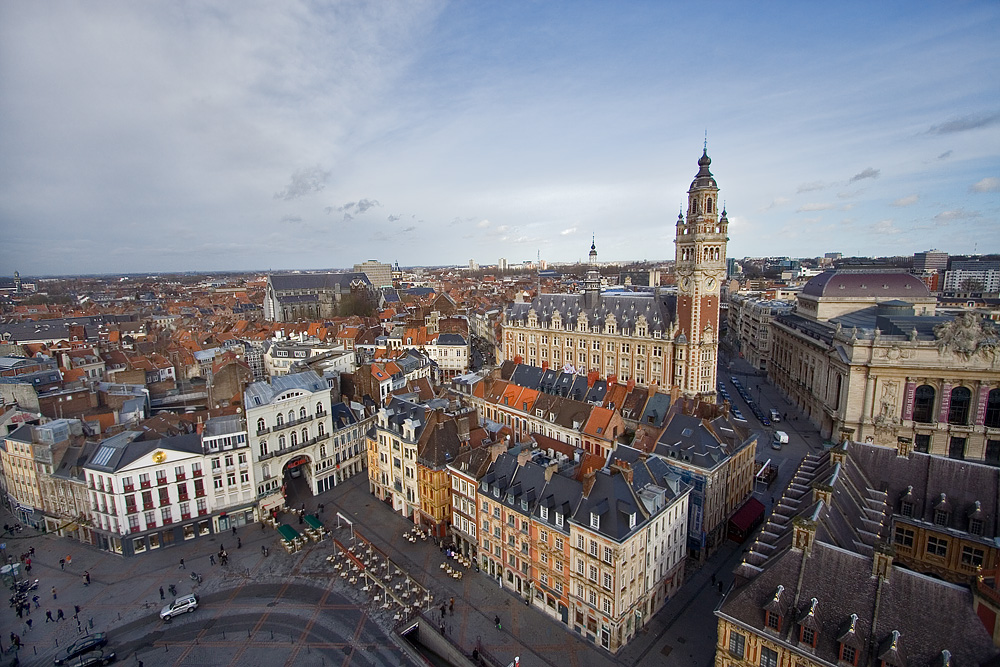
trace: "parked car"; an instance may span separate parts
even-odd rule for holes
[[[170,604],[166,606],[161,610],[160,615],[161,619],[165,620],[169,620],[174,616],[184,613],[193,612],[198,606],[199,600],[197,594],[189,594],[176,599]]]
[[[730,410],[732,415],[736,420],[743,421],[747,421],[740,410],[734,407]]]
[[[88,652],[93,651],[106,645],[108,641],[106,633],[95,633],[95,634],[85,637],[71,644],[56,656],[53,664],[60,665],[67,664],[74,658]]]

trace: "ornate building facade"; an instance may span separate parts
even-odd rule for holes
[[[589,269],[582,294],[538,294],[530,303],[514,303],[504,314],[499,361],[521,359],[527,364],[619,379],[667,389],[677,387],[685,394],[714,402],[718,343],[720,284],[724,278],[728,221],[724,210],[719,214],[718,185],[709,169],[711,161],[705,152],[698,162],[699,170],[689,189],[687,215],[679,214],[675,230],[675,245],[678,286],[676,294],[661,294],[660,290],[613,295],[601,294],[596,245],[591,245]]]
[[[815,422],[825,437],[850,439],[896,447],[898,438],[911,439],[916,451],[1000,464],[1000,335],[991,323],[969,312],[958,317],[934,314],[934,299],[917,277],[902,272],[868,271],[831,271],[811,279],[799,297],[796,313],[776,318],[772,324],[773,350],[770,373],[773,382]]]

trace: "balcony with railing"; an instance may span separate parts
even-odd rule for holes
[[[283,424],[277,424],[271,429],[275,432],[293,427],[313,421],[316,417],[313,415],[307,415],[306,417],[284,422]]]
[[[185,471],[180,473],[176,473],[175,478],[175,482],[180,482],[186,480],[186,475]]]
[[[263,461],[285,454],[297,451],[313,445],[319,442],[329,439],[330,433],[324,433],[298,444],[269,452],[260,456],[258,460]]]

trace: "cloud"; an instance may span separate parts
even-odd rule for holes
[[[955,133],[985,128],[1000,123],[1000,110],[986,113],[973,114],[953,119],[939,125],[935,125],[930,127],[927,133],[939,135]]]
[[[896,200],[891,204],[896,207],[907,207],[912,205],[916,203],[919,199],[919,194],[914,194]]]
[[[855,175],[849,180],[849,183],[853,183],[861,180],[870,179],[877,179],[880,175],[880,170],[869,167]]]
[[[796,212],[809,212],[831,210],[835,208],[835,204],[825,203],[808,203],[798,208]]]
[[[773,199],[770,204],[762,209],[764,211],[770,210],[778,207],[788,203],[792,200],[786,197],[778,197]]]
[[[895,235],[899,234],[903,231],[894,225],[894,221],[891,219],[884,219],[874,224],[871,229],[875,234],[884,235]]]
[[[576,233],[577,231],[577,227],[570,227],[572,228],[568,228],[561,231],[560,234],[564,236]]]
[[[290,183],[285,189],[274,194],[274,199],[289,201],[311,194],[322,191],[325,187],[332,173],[323,170],[321,166],[317,166],[301,169],[292,174]]]
[[[387,218],[388,221],[393,222],[400,220],[402,216],[400,215],[396,215],[390,214]]]
[[[302,217],[297,215],[285,215],[279,220],[283,223],[299,223],[303,221]]]
[[[411,226],[404,228],[401,233],[409,233],[413,232],[417,230],[417,226]]]
[[[817,181],[802,184],[798,186],[797,191],[798,194],[820,190],[824,189],[826,186],[824,183]]]
[[[994,177],[986,177],[977,182],[970,187],[970,192],[981,193],[1000,192],[1000,178]]]
[[[377,200],[362,199],[357,202],[357,207],[358,213],[363,213],[372,207],[381,206]]]
[[[972,219],[980,217],[982,215],[977,211],[967,211],[964,209],[956,209],[944,211],[936,215],[934,219],[940,222],[948,222],[954,220]]]
[[[484,219],[475,225],[479,228],[484,229],[489,227],[491,223],[488,219]]]
[[[937,159],[940,160],[946,159],[950,157],[953,153],[952,149],[944,152],[937,156]]]

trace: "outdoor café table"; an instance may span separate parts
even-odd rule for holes
[[[307,514],[304,518],[305,523],[314,530],[319,531],[323,531],[323,526],[316,516],[311,514]]]
[[[296,538],[300,538],[299,533],[291,526],[287,524],[281,524],[278,528],[279,533],[285,541],[294,542]]]

